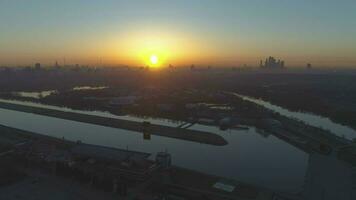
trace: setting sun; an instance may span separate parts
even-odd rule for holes
[[[159,60],[157,56],[158,55],[151,55],[150,57],[150,61],[152,65],[157,65]]]

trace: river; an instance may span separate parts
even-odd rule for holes
[[[310,113],[298,112],[294,112],[279,106],[271,104],[270,102],[265,101],[261,99],[257,99],[249,96],[239,95],[241,94],[234,93],[235,95],[240,97],[244,99],[245,100],[252,102],[274,111],[284,116],[296,119],[301,121],[309,125],[322,128],[330,131],[334,134],[339,136],[344,137],[349,140],[356,139],[356,130],[353,129],[347,126],[342,125],[334,122],[328,118],[320,116]]]
[[[172,154],[174,164],[183,167],[233,179],[277,190],[292,192],[297,192],[302,189],[308,164],[308,154],[298,149],[271,135],[268,136],[260,134],[252,127],[248,130],[236,130],[222,131],[217,127],[196,124],[190,129],[201,130],[215,133],[225,138],[229,144],[225,146],[215,146],[174,139],[165,137],[156,136],[152,136],[150,140],[144,140],[142,133],[135,133],[125,130],[106,127],[27,113],[3,109],[0,109],[0,123],[4,125],[34,132],[59,138],[64,138],[75,141],[80,140],[86,143],[108,146],[152,153],[152,159],[157,152],[162,151],[167,151]],[[66,108],[42,105],[35,103],[4,100],[0,101],[50,108],[83,113],[102,116],[119,118],[140,121],[146,120],[152,123],[173,126],[177,126],[177,123],[161,119],[142,119],[130,116],[115,116],[109,113],[96,111],[76,111]]]

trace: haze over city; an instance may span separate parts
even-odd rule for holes
[[[0,0],[0,200],[356,200],[356,0],[106,0]]]
[[[319,67],[356,67],[356,20],[356,2],[352,0],[317,0],[313,1],[303,0],[295,1],[273,0],[268,1],[250,0],[226,0],[222,3],[218,0],[184,0],[178,1],[156,0],[147,1],[143,0],[112,0],[98,1],[75,0],[51,1],[45,0],[19,1],[3,0],[0,3],[0,65],[5,66],[32,65],[39,62],[43,65],[52,65],[57,61],[61,63],[88,65],[119,65],[142,66],[152,64],[152,56],[156,57],[156,66],[188,66],[192,64],[218,66],[258,66],[260,60],[268,56],[276,56],[283,59],[290,66],[304,66],[309,63]]]

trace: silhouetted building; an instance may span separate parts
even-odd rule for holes
[[[311,69],[312,68],[312,64],[308,63],[306,67],[307,69]]]
[[[35,69],[39,70],[40,68],[41,70],[41,64],[40,63],[36,63],[35,65]]]
[[[60,67],[57,61],[55,61],[55,68],[59,68]]]
[[[276,69],[284,68],[285,66],[285,62],[282,60],[277,60],[273,57],[271,56],[267,58],[266,59],[264,63],[264,64],[263,66],[263,62],[261,59],[260,63],[260,66],[261,68]]]

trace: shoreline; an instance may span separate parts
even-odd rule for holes
[[[194,197],[203,196],[210,196],[214,199],[256,199],[271,199],[275,196],[280,196],[282,193],[258,186],[242,182],[232,179],[213,175],[193,170],[172,165],[169,170],[167,169],[162,169],[153,173],[151,178],[144,180],[136,186],[131,186],[140,192],[143,192],[149,190],[157,192],[155,188],[165,188],[169,193]],[[67,140],[62,140],[57,138],[36,133],[2,125],[0,123],[0,130],[5,138],[10,134],[14,137],[28,141],[37,140],[50,142],[58,147],[62,146],[62,148],[69,149],[79,145],[73,141]],[[42,172],[41,180],[45,180],[44,178],[50,178],[51,181],[65,180],[66,177],[50,171],[57,168],[50,168],[48,172],[44,165],[36,170],[34,167],[27,168],[30,175],[26,180],[33,179],[38,181],[37,175],[31,172]],[[228,185],[234,189],[231,191],[226,191],[213,186],[217,184]],[[134,151],[130,151],[131,153],[144,156],[145,157],[149,155],[149,153]],[[125,152],[125,149],[109,148],[116,151]],[[131,190],[134,192],[129,192],[129,196],[136,195],[135,190]],[[94,147],[95,148],[107,148],[103,146],[89,145]],[[82,183],[76,181],[78,188]],[[12,185],[16,185],[19,183],[12,183]],[[96,192],[101,191],[96,189]],[[15,143],[14,147],[18,145]],[[82,145],[88,145],[84,143]]]
[[[143,133],[143,132],[148,134],[178,139],[207,144],[219,146],[223,146],[229,143],[222,137],[216,134],[208,132],[193,130],[172,127],[160,125],[152,124],[146,124],[127,120],[104,117],[77,113],[37,107],[1,102],[0,103],[0,108],[22,112],[35,114],[57,118],[92,124],[109,127],[123,129]]]

